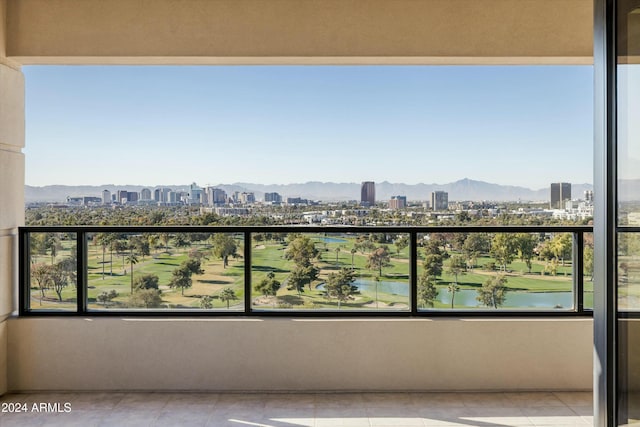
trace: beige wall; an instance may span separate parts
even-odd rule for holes
[[[9,320],[9,387],[13,390],[507,390],[512,389],[523,390],[589,390],[592,384],[592,321],[585,319],[550,320],[546,319],[402,319],[217,319],[24,318]]]
[[[592,0],[182,0],[0,0],[0,237],[0,393],[10,390],[372,390],[591,389],[592,380],[592,322],[588,320],[455,320],[391,320],[209,319],[5,318],[12,310],[10,291],[17,288],[15,227],[23,222],[24,159],[21,150],[24,145],[24,81],[17,64],[162,63],[590,63],[592,55]],[[7,33],[2,16],[6,11]]]
[[[14,309],[14,292],[17,282],[17,263],[16,259],[17,249],[17,226],[24,223],[24,158],[22,151],[24,144],[24,84],[22,72],[0,55],[0,395],[6,391],[6,375],[7,369],[6,354],[7,318]],[[0,21],[0,34],[2,34],[3,21]],[[2,3],[0,3],[0,19],[2,15]]]
[[[6,57],[6,0],[0,0],[0,58]]]
[[[636,398],[640,398],[640,372],[640,319],[624,319],[619,324],[619,342],[623,353],[626,353],[628,359],[623,369],[625,376],[623,387],[628,387],[629,390],[636,393]],[[639,403],[635,406],[640,406]]]
[[[591,63],[593,48],[592,36],[593,0],[217,0],[16,0],[8,3],[8,56],[23,64],[40,63],[287,63],[291,62],[362,63],[378,62],[443,63]]]

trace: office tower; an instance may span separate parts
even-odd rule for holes
[[[209,206],[217,206],[224,205],[227,200],[227,195],[225,191],[219,188],[211,187],[207,187],[206,192]]]
[[[127,192],[127,195],[126,200],[128,203],[133,202],[137,202],[139,199],[139,194],[136,192]]]
[[[448,210],[448,193],[444,191],[436,191],[431,193],[431,209],[435,211],[441,211]]]
[[[188,196],[188,204],[193,205],[201,204],[202,200],[202,195],[203,191],[201,187],[199,187],[195,182],[190,185]]]
[[[593,191],[591,190],[585,190],[584,193],[584,200],[588,202],[593,202]]]
[[[117,193],[117,197],[116,201],[119,203],[124,204],[127,202],[128,198],[128,191],[124,190],[118,190]]]
[[[239,198],[240,203],[244,204],[248,204],[255,203],[255,196],[253,192],[244,192],[240,193]]]
[[[179,196],[177,192],[171,190],[166,193],[166,197],[165,202],[172,205],[177,203],[178,201],[178,196]]]
[[[550,187],[550,209],[562,209],[564,200],[571,200],[571,183],[552,183]]]
[[[280,203],[282,202],[282,198],[280,194],[276,192],[271,192],[273,193],[265,193],[264,197],[264,201],[267,202],[276,203]]]
[[[370,181],[366,181],[362,182],[361,189],[361,206],[375,206],[375,183]]]
[[[392,196],[390,201],[389,204],[389,208],[395,210],[402,209],[406,208],[407,204],[407,201],[406,196]]]
[[[102,204],[110,204],[111,202],[111,193],[110,191],[105,189],[102,193]]]
[[[143,188],[140,193],[140,199],[146,201],[151,200],[151,190],[147,188]]]

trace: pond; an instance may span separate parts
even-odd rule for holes
[[[505,302],[502,307],[507,308],[541,308],[552,309],[557,307],[567,309],[572,308],[573,304],[573,292],[537,292],[509,291],[506,295]],[[471,289],[462,289],[455,294],[455,302],[456,306],[461,305],[472,307],[480,307],[477,300],[478,292]],[[445,304],[451,304],[451,294],[445,289],[439,289],[437,300]]]
[[[346,239],[329,237],[317,237],[317,238],[320,242],[327,243],[346,243],[347,241]]]
[[[506,295],[505,304],[501,307],[506,308],[526,308],[549,309],[560,308],[569,309],[573,307],[573,293],[565,291],[559,292],[537,292],[509,291]],[[377,285],[378,292],[403,296],[409,296],[409,283],[393,281],[380,281]],[[477,291],[473,289],[462,289],[455,294],[455,305],[459,308],[463,306],[471,308],[481,307],[476,299],[478,295]],[[369,294],[375,294],[376,288],[376,281],[365,279],[356,279],[354,284],[362,292]],[[451,295],[446,288],[438,288],[437,300],[443,304],[450,305],[451,301]],[[322,290],[322,285],[317,288]]]

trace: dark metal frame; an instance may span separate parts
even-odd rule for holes
[[[616,349],[617,341],[616,308],[617,296],[617,246],[616,242],[617,222],[616,129],[617,122],[616,107],[617,100],[616,93],[616,0],[594,0],[594,140],[594,195],[595,199],[594,222],[594,426],[617,426],[616,392],[617,388],[617,372]]]
[[[484,226],[390,227],[324,227],[302,226],[240,226],[218,227],[196,226],[153,226],[145,227],[113,226],[54,226],[48,227],[19,227],[20,266],[19,315],[24,316],[158,316],[166,317],[183,316],[236,316],[335,317],[545,317],[563,317],[590,316],[592,312],[583,308],[583,234],[592,232],[591,226]],[[251,275],[251,234],[264,232],[281,233],[359,233],[377,233],[408,234],[410,238],[409,282],[410,286],[410,309],[405,311],[333,310],[253,310],[251,303],[252,290]],[[244,234],[244,311],[170,309],[156,310],[89,310],[86,302],[87,270],[87,233],[114,233],[235,233]],[[522,310],[514,309],[490,310],[474,309],[462,310],[458,309],[422,310],[418,308],[417,293],[418,263],[418,235],[433,233],[522,233],[572,233],[574,241],[573,270],[575,302],[573,310]],[[78,296],[77,311],[30,310],[29,243],[30,233],[47,233],[76,233],[78,267],[77,282]]]

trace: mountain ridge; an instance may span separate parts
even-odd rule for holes
[[[503,185],[465,178],[450,183],[442,184],[431,184],[421,183],[415,184],[393,183],[386,181],[376,182],[376,200],[387,200],[396,195],[405,196],[412,201],[429,200],[431,192],[440,190],[449,192],[449,201],[549,201],[549,188],[535,190],[519,186]],[[258,200],[263,199],[265,192],[276,192],[285,197],[299,197],[310,200],[329,201],[338,201],[359,200],[361,184],[312,181],[303,183],[281,184],[261,184],[238,182],[230,184],[220,184],[213,186],[225,190],[228,194],[237,191],[254,192]],[[100,197],[103,190],[107,189],[112,193],[118,190],[139,191],[144,188],[154,189],[164,187],[168,187],[178,191],[188,191],[189,185],[163,185],[153,186],[104,184],[98,186],[82,185],[77,186],[51,185],[41,187],[25,185],[25,203],[44,202],[65,202],[67,197],[89,196]],[[572,184],[572,198],[582,198],[584,190],[594,190],[591,184],[584,183],[580,184]]]

